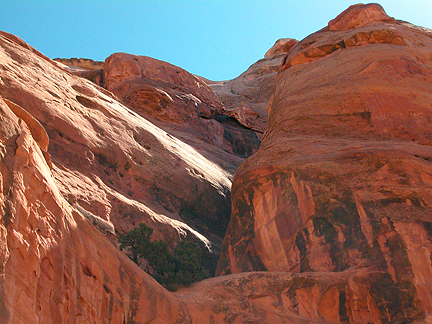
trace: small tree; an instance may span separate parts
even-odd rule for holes
[[[138,228],[136,228],[124,235],[119,235],[120,248],[125,251],[133,261],[142,267],[145,271],[151,275],[161,284],[166,288],[172,291],[176,291],[179,285],[186,286],[192,283],[210,277],[209,271],[205,269],[202,250],[198,244],[193,242],[182,240],[179,243],[172,254],[169,250],[168,245],[165,241],[159,240],[150,241],[154,230],[143,223],[140,223]]]
[[[201,249],[196,243],[188,241],[180,241],[174,251],[174,256],[177,262],[176,273],[177,278],[179,282],[186,286],[194,282],[202,280],[210,276],[209,271],[205,269],[203,262],[203,254]]]

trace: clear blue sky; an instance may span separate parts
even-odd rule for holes
[[[277,39],[287,37],[301,39],[327,25],[328,21],[332,19],[356,1],[336,0],[332,1],[302,0],[293,1],[223,0],[180,1],[154,0],[150,1],[142,0],[101,1],[91,0],[38,1],[34,0],[3,0],[1,4],[0,29],[15,34],[51,58],[60,57],[64,58],[77,57],[89,58],[102,61],[116,51],[149,56],[175,64],[195,74],[214,80],[224,80],[236,77],[264,55]],[[390,16],[432,29],[432,0],[384,0],[379,2]]]

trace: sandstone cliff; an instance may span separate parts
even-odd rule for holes
[[[432,119],[432,31],[389,18],[378,4],[352,6],[322,30],[306,38],[292,48],[284,60],[269,107],[269,116],[264,136],[258,152],[246,161],[236,172],[232,192],[233,210],[218,267],[219,274],[261,270],[301,273],[334,273],[372,271],[366,280],[355,280],[358,291],[339,290],[347,295],[344,309],[339,308],[340,322],[361,323],[397,323],[410,322],[430,315],[432,302],[432,222],[432,156],[430,123]],[[352,308],[369,316],[356,318]],[[348,301],[349,296],[362,302],[355,305]]]
[[[41,144],[33,134],[33,127],[24,119],[20,119],[0,98],[0,142],[1,146],[0,185],[1,234],[0,239],[0,323],[100,323],[147,322],[157,318],[160,323],[174,322],[183,317],[184,306],[125,256],[102,234],[97,230],[74,208],[64,199],[53,178],[49,162]],[[148,309],[147,304],[152,304],[156,306]]]
[[[223,128],[214,120],[201,121],[201,131],[196,138],[194,147],[180,140],[175,132],[168,133],[119,103],[113,94],[84,79],[68,73],[46,58],[42,58],[8,36],[1,38],[2,54],[0,96],[11,101],[13,106],[32,118],[50,140],[48,152],[51,156],[53,176],[61,192],[71,204],[80,206],[103,223],[113,224],[117,232],[127,231],[140,222],[144,222],[156,228],[156,237],[175,242],[182,236],[192,233],[207,244],[212,241],[217,251],[223,237],[230,213],[230,189],[232,173],[244,159],[223,150]],[[185,115],[190,115],[188,109],[195,111],[194,102],[186,98],[184,106],[174,106]],[[44,151],[48,149],[48,143],[44,143]],[[108,74],[108,82],[112,76]]]
[[[432,119],[432,31],[389,18],[379,5],[356,5],[346,10],[325,28],[298,43],[289,39],[281,40],[258,62],[237,79],[217,84],[192,75],[179,68],[151,58],[118,53],[107,59],[102,68],[95,68],[102,78],[89,82],[75,70],[51,60],[14,35],[0,32],[0,323],[361,323],[432,323],[432,156],[430,123]],[[173,245],[186,234],[217,250],[230,216],[230,188],[233,171],[255,150],[257,136],[266,124],[260,149],[237,169],[233,182],[232,211],[216,276],[170,294],[117,249],[115,235],[144,222],[155,229],[155,238],[168,240]],[[249,131],[233,121],[233,117],[248,127]]]

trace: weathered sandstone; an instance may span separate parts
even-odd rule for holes
[[[298,44],[298,41],[294,39],[288,38],[284,38],[276,41],[273,47],[272,47],[265,53],[264,58],[269,58],[275,55],[281,54],[285,54],[285,55],[290,52],[291,48]]]
[[[58,189],[39,145],[34,139],[25,121],[18,118],[0,97],[0,139],[2,163],[0,165],[0,216],[0,323],[112,323],[135,322],[144,323],[152,320],[158,323],[165,323],[179,321],[188,322],[182,303],[159,285],[123,254],[102,234],[98,231],[74,208],[65,200]]]
[[[148,57],[132,55],[123,53],[116,53],[107,58],[104,65],[105,77],[105,87],[135,109],[145,109],[148,116],[153,118],[178,122],[187,122],[191,119],[203,118],[210,119],[222,112],[222,104],[208,86],[197,77],[182,69],[171,64]]]
[[[273,272],[251,272],[212,278],[193,285],[191,288],[180,290],[174,294],[184,302],[194,323],[283,323],[292,324],[379,323],[424,323],[421,311],[413,306],[408,299],[399,300],[395,295],[388,313],[381,321],[380,313],[387,302],[386,293],[395,291],[381,271],[375,271],[371,269],[363,269],[340,272],[324,273],[311,272],[305,273]],[[376,284],[371,286],[371,281]],[[388,289],[383,291],[382,287]]]
[[[221,156],[227,167],[234,171],[244,158],[249,156],[255,152],[261,142],[254,132],[230,120],[226,120],[223,115],[227,115],[223,104],[208,86],[204,79],[191,74],[185,70],[171,64],[148,57],[132,55],[123,53],[116,53],[107,58],[104,66],[105,88],[117,95],[120,101],[159,127],[199,150],[207,151],[210,143],[231,154],[211,152],[217,156]],[[238,116],[228,115],[237,120]]]
[[[80,206],[96,219],[107,228],[114,227],[120,233],[131,229],[140,222],[145,222],[155,228],[155,238],[164,238],[175,244],[182,236],[192,233],[201,240],[214,242],[217,251],[229,219],[231,174],[243,159],[224,151],[222,147],[215,144],[223,141],[223,130],[214,119],[206,124],[209,139],[205,142],[197,140],[201,146],[195,148],[178,139],[174,133],[169,134],[118,102],[113,94],[84,79],[67,72],[52,61],[38,54],[22,41],[10,41],[8,37],[0,37],[1,52],[0,69],[0,94],[18,117],[24,120],[42,150],[48,162],[52,161],[52,173],[58,187],[70,204]]]
[[[96,61],[89,59],[78,58],[65,59],[55,58],[53,62],[56,62],[58,66],[74,74],[87,79],[100,86],[104,87],[104,73],[103,68],[104,62]]]
[[[62,58],[55,58],[54,61],[59,62],[67,66],[71,67],[75,67],[88,70],[99,70],[103,69],[104,63],[104,62],[99,61],[95,61],[91,59],[79,58],[72,58],[68,59]]]
[[[109,91],[74,74],[78,72],[51,60],[15,36],[0,32],[0,323],[282,323],[301,324],[432,323],[432,157],[430,124],[432,120],[432,31],[389,18],[379,5],[358,5],[349,8],[320,31],[287,49],[283,41],[275,44],[274,53],[252,67],[240,78],[227,82],[219,88],[220,101],[214,99],[213,84],[166,63],[143,57],[115,53],[116,65],[106,68]],[[260,149],[237,170],[232,193],[232,214],[218,268],[221,275],[170,294],[117,249],[115,235],[144,222],[155,229],[155,239],[166,239],[172,246],[185,235],[204,241],[216,251],[229,217],[229,190],[232,172],[254,149],[257,134],[239,125],[236,120],[255,130],[257,120],[265,121],[263,107],[269,97],[269,116]],[[239,91],[229,96],[237,84]],[[146,71],[145,77],[134,70]]]
[[[291,39],[283,39],[276,42],[275,46],[266,53],[265,58],[260,60],[249,67],[249,69],[236,78],[231,80],[214,82],[208,81],[209,86],[213,91],[221,100],[225,107],[225,115],[235,118],[240,124],[257,132],[260,137],[264,130],[266,121],[268,116],[267,109],[269,99],[274,89],[277,72],[280,70],[280,66],[285,56],[298,41]]]
[[[347,310],[342,312],[350,323],[398,323],[430,320],[432,300],[432,231],[432,148],[430,124],[432,120],[432,31],[392,19],[378,5],[352,6],[330,23],[328,27],[306,38],[291,49],[277,78],[275,92],[270,101],[266,130],[259,150],[238,169],[234,178],[232,193],[233,210],[218,266],[219,274],[261,270],[301,273],[321,273],[373,270],[380,274],[365,281],[359,289],[371,295],[366,299],[353,294],[361,303],[376,305],[375,315],[369,320],[358,318]]]

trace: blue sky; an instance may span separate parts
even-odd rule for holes
[[[151,1],[125,0],[120,1],[78,0],[61,1],[11,0],[3,0],[1,6],[0,29],[15,34],[51,58],[83,57],[102,61],[114,52],[125,52],[133,54],[149,56],[175,64],[195,74],[214,80],[224,80],[236,77],[264,55],[277,39],[287,37],[301,39],[327,25],[328,22],[356,1],[335,0],[331,1],[263,1],[187,0],[181,1],[155,0]],[[432,29],[432,0],[391,1],[385,0],[379,2],[390,16]]]

